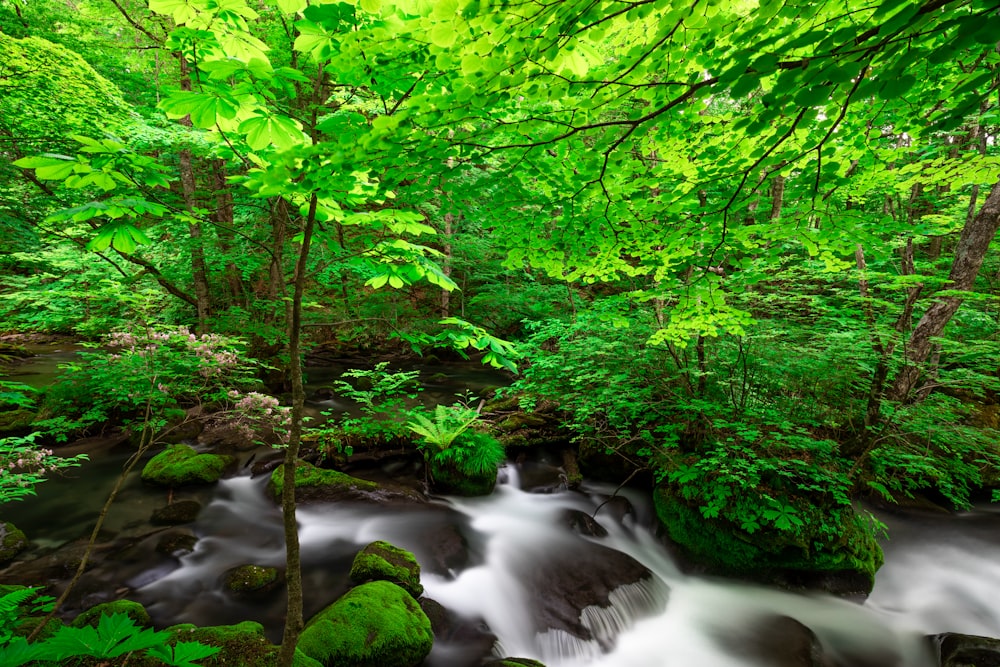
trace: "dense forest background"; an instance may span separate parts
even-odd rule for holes
[[[522,411],[553,402],[583,461],[590,453],[622,479],[638,468],[652,473],[672,537],[726,567],[749,567],[755,556],[740,551],[747,540],[797,544],[813,558],[869,559],[855,543],[876,529],[851,504],[859,495],[897,501],[917,492],[958,508],[988,497],[1000,474],[1000,256],[989,247],[1000,225],[998,9],[984,0],[867,3],[626,0],[505,3],[407,0],[315,3],[298,0],[81,0],[65,3],[0,0],[0,315],[3,331],[59,333],[94,341],[111,331],[179,331],[231,341],[275,394],[290,392],[290,474],[302,435],[302,354],[318,346],[375,358],[417,353],[444,356],[455,348],[514,373]],[[133,396],[102,394],[116,376],[110,371],[48,397],[53,430],[80,434],[102,420],[149,406]],[[693,534],[705,521],[727,526],[740,539],[719,546]],[[164,401],[189,402],[200,392],[176,370]]]

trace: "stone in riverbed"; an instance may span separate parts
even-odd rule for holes
[[[202,508],[201,504],[196,501],[190,500],[182,500],[171,504],[159,509],[155,510],[152,515],[150,521],[154,525],[174,525],[188,523],[195,521]]]
[[[413,554],[384,541],[377,541],[368,545],[355,556],[350,572],[350,580],[359,584],[374,580],[390,581],[402,587],[415,598],[419,598],[423,591],[423,587],[420,582],[420,567]]]
[[[150,460],[143,469],[141,477],[144,482],[167,487],[174,487],[197,484],[210,484],[218,481],[227,467],[235,461],[234,457],[220,455],[199,453],[187,444],[171,445]]]
[[[28,541],[24,533],[11,523],[7,522],[0,522],[0,566],[12,560],[28,546]]]
[[[125,614],[135,622],[138,627],[152,627],[152,621],[150,616],[142,604],[132,601],[123,599],[99,604],[90,608],[80,614],[72,621],[71,626],[79,628],[86,626],[97,627],[102,615]]]
[[[398,585],[384,581],[375,581],[354,588],[334,603],[320,612],[309,621],[300,638],[298,648],[305,655],[328,667],[415,667],[421,663],[431,650],[433,639],[430,621],[412,596]]]
[[[1000,639],[991,638],[951,633],[945,633],[931,637],[932,642],[940,647],[941,667],[1000,667]]]
[[[338,471],[319,468],[305,461],[299,461],[296,470],[295,488],[297,502],[392,502],[421,503],[425,500],[418,492],[405,488],[393,488],[346,474]],[[267,490],[275,500],[280,502],[284,484],[284,466],[279,466],[272,471]]]
[[[494,660],[484,664],[483,667],[547,667],[542,663],[535,660],[523,658],[511,658],[509,657],[498,660]]]
[[[223,576],[223,584],[226,590],[238,598],[253,598],[266,596],[280,586],[283,579],[281,571],[277,568],[257,565],[243,565],[228,570]]]

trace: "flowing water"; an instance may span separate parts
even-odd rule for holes
[[[862,604],[823,595],[794,594],[732,581],[683,574],[669,550],[653,532],[655,523],[646,493],[625,490],[626,499],[605,504],[615,489],[593,483],[575,492],[558,487],[559,468],[544,461],[505,465],[494,494],[481,498],[436,498],[427,503],[396,506],[313,504],[298,510],[308,617],[349,589],[347,574],[356,551],[374,540],[386,540],[412,551],[422,564],[425,595],[448,609],[452,630],[438,637],[427,667],[476,666],[493,645],[496,654],[540,659],[551,667],[779,667],[812,664],[794,660],[793,643],[846,667],[931,667],[938,664],[925,635],[942,632],[1000,635],[1000,513],[982,510],[961,515],[884,515],[891,537],[885,544],[887,560],[871,596]],[[264,624],[273,641],[280,637],[284,608],[282,591],[252,601],[235,599],[220,584],[226,569],[249,563],[281,567],[284,557],[280,511],[265,493],[266,478],[251,478],[243,466],[241,473],[209,488],[178,494],[203,503],[195,523],[173,528],[154,528],[148,522],[151,511],[166,504],[166,493],[143,486],[134,472],[108,522],[104,545],[74,604],[78,608],[121,595],[145,604],[159,627],[184,621],[211,626],[253,619]],[[39,488],[39,497],[3,507],[4,516],[30,534],[36,576],[60,579],[40,566],[49,551],[67,548],[85,532],[127,453],[100,450],[75,479],[52,479]],[[192,549],[163,554],[163,537],[183,533],[196,538]],[[420,473],[404,463],[386,473],[412,478]],[[16,579],[17,569],[0,570],[1,582]]]

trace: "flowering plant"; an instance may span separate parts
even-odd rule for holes
[[[228,403],[230,390],[245,390],[257,383],[254,377],[256,363],[243,355],[243,342],[236,338],[212,334],[196,335],[184,327],[168,329],[146,328],[110,333],[101,349],[80,353],[81,362],[62,365],[63,372],[52,387],[46,391],[45,406],[51,412],[64,416],[62,420],[50,420],[46,425],[64,432],[84,430],[90,426],[110,422],[129,423],[138,419],[157,430],[172,417],[180,415],[183,409],[205,403]]]
[[[38,447],[34,444],[37,432],[23,437],[12,437],[0,438],[0,504],[35,494],[34,486],[45,480],[43,475],[70,467],[76,467],[88,457],[84,454],[66,458],[53,455],[52,450]]]

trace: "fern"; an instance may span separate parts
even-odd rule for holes
[[[152,647],[146,652],[150,657],[155,658],[172,667],[199,667],[193,660],[200,660],[214,655],[219,652],[220,648],[202,644],[198,642],[179,642],[173,646],[165,644]]]
[[[431,445],[439,451],[447,450],[458,437],[464,433],[479,416],[477,410],[457,406],[449,407],[439,404],[435,409],[433,421],[423,414],[416,412],[411,413],[412,420],[407,422],[406,426],[413,432],[423,437],[425,444]]]
[[[79,628],[64,626],[46,643],[58,661],[71,656],[88,656],[98,658],[114,658],[130,653],[142,651],[164,644],[170,637],[169,633],[155,631],[151,629],[140,629],[130,617],[125,614],[104,615],[100,618],[97,627],[85,626]]]
[[[21,606],[37,595],[38,588],[24,588],[12,591],[0,597],[0,646],[9,642],[13,636],[15,626],[22,616]],[[8,663],[0,661],[0,665]],[[44,598],[50,601],[51,598]]]

